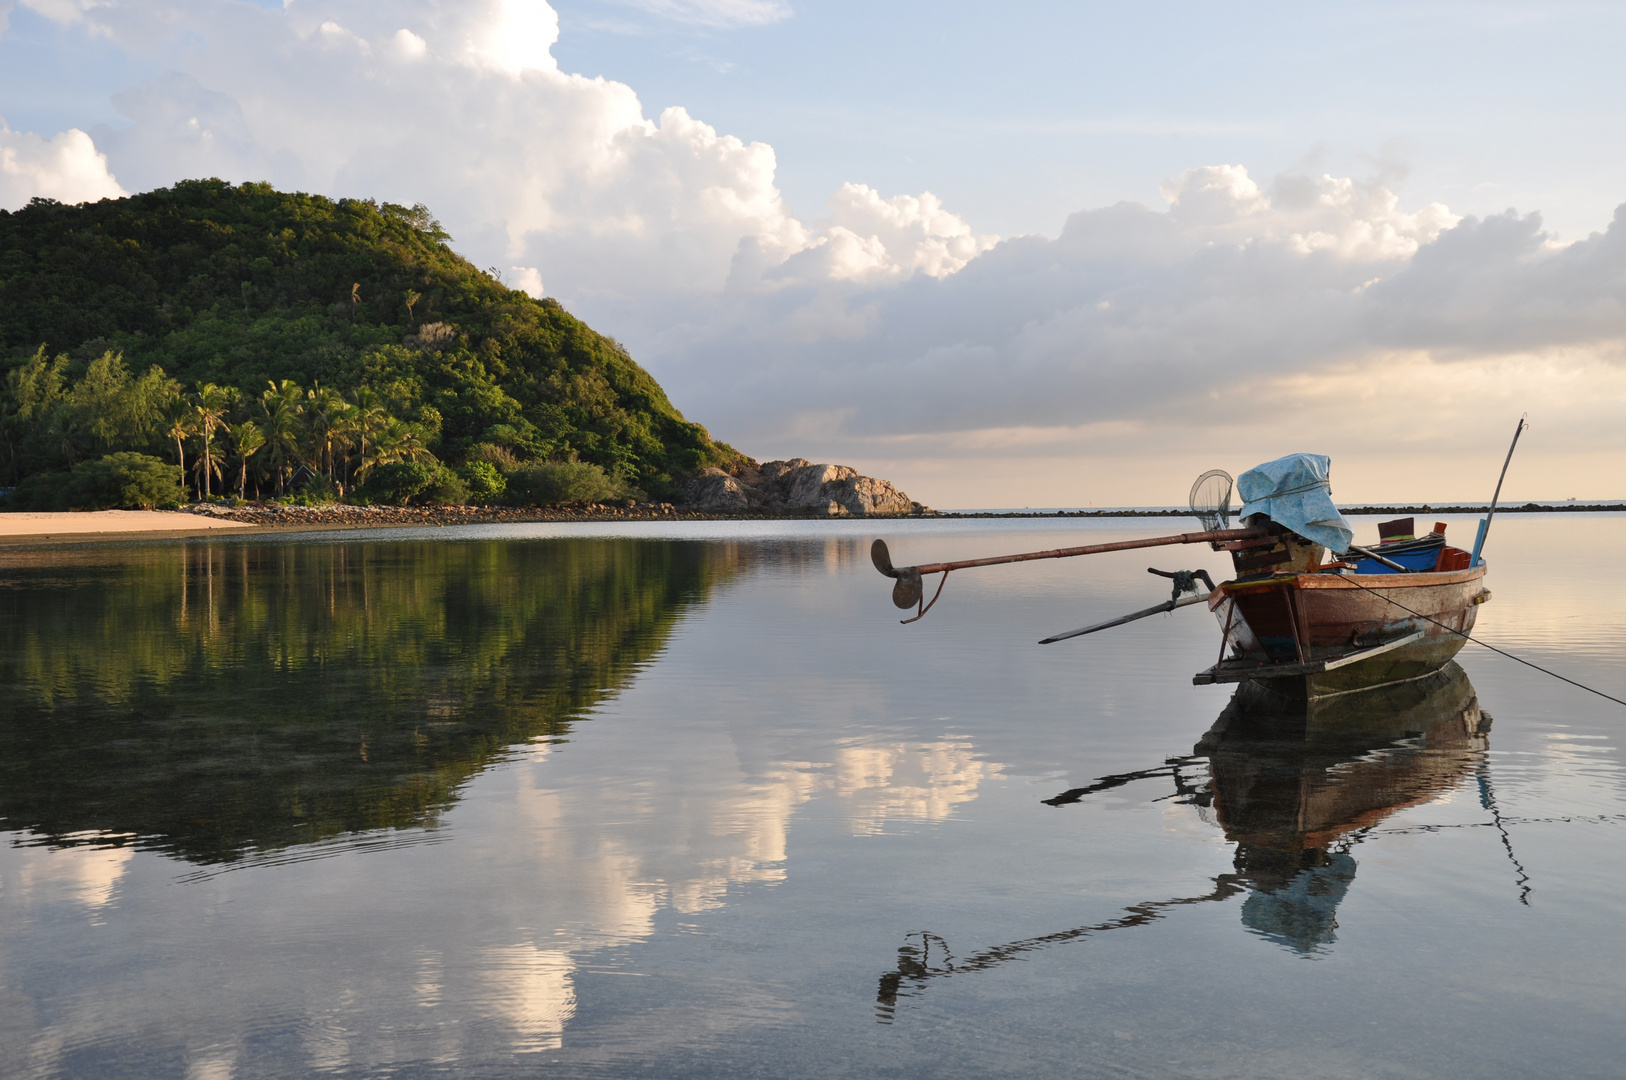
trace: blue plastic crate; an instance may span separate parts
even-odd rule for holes
[[[1434,547],[1428,549],[1410,552],[1389,553],[1380,551],[1379,554],[1411,571],[1431,571],[1436,565],[1441,548]],[[1396,571],[1372,559],[1361,557],[1355,563],[1356,574],[1394,574]]]

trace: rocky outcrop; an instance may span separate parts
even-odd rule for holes
[[[694,509],[710,512],[725,512],[742,511],[750,508],[750,501],[742,486],[736,478],[718,469],[709,469],[688,484],[685,504]]]
[[[715,468],[707,470],[688,484],[686,505],[693,510],[716,513],[743,512],[799,513],[817,516],[888,516],[927,513],[929,509],[913,502],[888,481],[865,476],[848,466],[814,463],[800,458],[759,464],[750,460],[734,475]]]

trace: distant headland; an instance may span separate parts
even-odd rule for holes
[[[0,212],[0,469],[1,509],[16,511],[147,509],[202,503],[235,516],[277,517],[299,508],[484,506],[496,510],[683,505],[695,512],[843,516],[924,512],[890,484],[843,466],[796,460],[759,464],[684,417],[621,345],[567,313],[555,299],[535,299],[461,257],[428,208],[280,192],[265,184],[197,180],[139,195],[71,206],[38,198],[17,212]]]

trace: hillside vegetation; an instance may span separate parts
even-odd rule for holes
[[[19,486],[7,505],[117,505],[132,492],[181,491],[182,475],[192,495],[304,493],[395,501],[557,501],[641,492],[660,498],[703,467],[735,465],[740,456],[682,417],[659,386],[615,341],[593,331],[551,299],[535,300],[461,258],[427,208],[279,192],[267,185],[203,180],[118,200],[70,206],[39,198],[17,212],[0,212],[0,483]]]

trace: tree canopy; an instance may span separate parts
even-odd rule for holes
[[[0,217],[0,355],[8,374],[0,395],[5,480],[66,468],[97,454],[134,451],[161,456],[193,474],[198,491],[237,490],[250,468],[283,482],[300,464],[344,487],[369,468],[362,427],[393,442],[395,453],[370,462],[498,462],[506,466],[577,461],[595,466],[619,483],[661,495],[705,465],[730,465],[739,455],[681,416],[654,379],[615,341],[594,331],[551,299],[535,300],[454,253],[446,233],[426,208],[280,192],[265,184],[196,180],[130,197],[71,206],[40,198]],[[252,424],[242,444],[231,433],[244,422]]]

